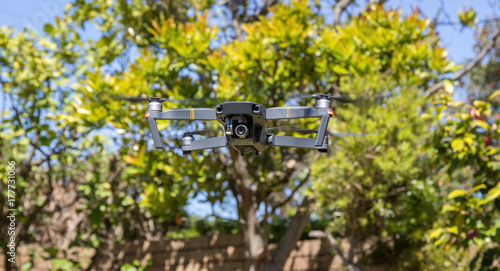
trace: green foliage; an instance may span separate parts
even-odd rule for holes
[[[435,154],[425,147],[426,140],[432,135],[431,127],[436,124],[436,118],[423,118],[427,101],[421,97],[422,91],[440,74],[455,70],[456,66],[446,60],[445,50],[439,46],[439,42],[427,19],[421,19],[414,14],[402,19],[398,12],[373,7],[371,11],[353,20],[342,29],[327,31],[320,37],[325,65],[322,72],[333,77],[340,70],[349,72],[349,76],[333,79],[331,83],[337,83],[339,87],[359,96],[371,97],[360,106],[338,107],[337,114],[343,120],[333,123],[335,130],[378,134],[374,136],[361,138],[334,138],[331,155],[326,159],[318,160],[313,167],[314,179],[311,193],[317,195],[325,215],[339,213],[329,228],[336,235],[350,239],[353,245],[352,252],[364,257],[362,261],[372,264],[401,258],[401,263],[418,265],[418,256],[415,251],[423,241],[426,231],[430,229],[440,210],[438,188],[432,176],[440,169],[434,167]],[[359,248],[368,243],[374,249],[370,252],[364,252]]]
[[[495,115],[495,111],[490,103],[477,100],[471,105],[466,105],[443,101],[445,110],[439,113],[442,120],[434,136],[434,145],[438,152],[444,167],[453,183],[459,187],[449,193],[442,208],[442,216],[429,236],[436,246],[446,246],[453,245],[468,248],[472,246],[481,248],[470,266],[474,267],[477,263],[478,259],[482,259],[480,269],[488,268],[493,262],[488,258],[494,258],[500,256],[498,247],[500,223],[498,210],[500,191],[500,182],[498,178],[500,174],[500,146],[498,140],[500,133],[499,127],[500,121]],[[499,94],[495,93],[488,100],[494,99]]]
[[[69,271],[77,269],[75,267],[75,266],[73,262],[66,259],[54,259],[51,261],[53,265],[54,266],[50,269],[53,271]]]
[[[460,22],[463,26],[470,26],[474,24],[474,20],[476,19],[476,12],[471,8],[466,9],[468,10],[459,10],[458,14]]]
[[[470,101],[475,100],[479,100],[486,101],[491,94],[500,88],[500,63],[498,60],[500,56],[500,44],[497,39],[496,45],[485,60],[481,64],[477,66],[468,73],[467,78],[469,82],[467,85],[467,89],[469,94],[468,98]],[[476,49],[482,47],[491,39],[492,32],[495,30],[494,26],[489,25],[485,25],[480,27],[472,27],[476,32],[476,37],[477,41],[475,45]],[[490,101],[495,108],[498,108],[500,104],[500,97],[497,97]]]
[[[391,261],[401,269],[464,270],[470,256],[467,249],[473,245],[479,249],[469,266],[489,267],[498,255],[499,231],[499,120],[494,109],[500,96],[496,91],[488,101],[476,101],[471,105],[452,103],[453,83],[445,78],[440,96],[424,99],[423,90],[459,67],[449,61],[429,20],[413,13],[404,18],[399,11],[374,6],[340,26],[325,25],[322,18],[306,0],[280,3],[270,8],[270,14],[241,23],[242,39],[228,37],[226,26],[215,27],[208,16],[213,9],[214,1],[122,1],[94,0],[75,2],[66,6],[64,16],[44,26],[45,35],[41,37],[28,30],[17,32],[7,27],[0,28],[0,81],[4,94],[13,104],[2,116],[0,166],[5,167],[8,161],[16,161],[19,221],[22,226],[19,240],[40,242],[47,247],[58,247],[43,236],[65,211],[82,218],[73,235],[59,236],[66,246],[96,247],[105,242],[120,242],[133,239],[180,238],[242,231],[238,222],[189,218],[183,208],[188,200],[203,192],[212,205],[238,195],[240,177],[235,171],[232,153],[225,150],[199,151],[188,157],[179,155],[180,140],[169,141],[165,152],[153,150],[144,116],[145,105],[112,100],[120,96],[212,97],[215,104],[224,100],[249,100],[271,106],[299,103],[292,98],[295,94],[343,92],[363,99],[356,105],[338,105],[330,128],[343,132],[373,133],[377,135],[363,138],[331,138],[331,153],[325,157],[315,156],[311,151],[277,148],[265,151],[261,156],[243,158],[253,186],[252,197],[267,210],[261,218],[269,231],[266,238],[274,243],[281,239],[295,212],[296,199],[308,195],[316,198],[318,209],[304,234],[313,229],[328,229],[336,236],[350,241],[350,253],[366,266]],[[164,121],[158,125],[165,137],[179,136],[179,131],[218,127],[216,123]],[[488,64],[486,82],[480,70],[473,79],[490,85],[488,95],[496,89],[497,64]],[[101,34],[95,39],[83,40],[81,36],[87,27],[97,27]],[[474,11],[470,9],[459,14],[461,22],[467,26],[476,19]],[[268,124],[316,127],[316,122],[301,120]],[[53,259],[54,269],[72,269],[69,260]],[[136,262],[123,265],[122,270],[141,270],[146,268]],[[61,194],[68,195],[67,201],[52,199]],[[180,107],[166,102],[169,108]],[[6,180],[3,170],[0,179]]]
[[[149,258],[149,260],[143,264],[138,260],[134,260],[132,264],[128,263],[123,264],[120,268],[120,271],[142,271],[146,270],[149,266],[152,266],[153,262],[152,263],[152,258]]]

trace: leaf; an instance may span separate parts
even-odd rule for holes
[[[435,238],[443,233],[443,229],[442,228],[439,228],[435,229],[432,231],[431,232],[429,235],[429,237],[430,239],[434,239]]]
[[[135,165],[140,165],[140,161],[138,157],[133,157],[128,155],[124,155],[126,156],[123,156],[123,160],[128,164]]]
[[[52,270],[73,270],[74,266],[74,265],[71,261],[66,259],[56,258],[57,259],[52,259],[51,261],[53,265]]]
[[[463,140],[458,138],[457,138],[452,140],[451,145],[452,149],[456,152],[461,151],[464,149],[465,145]]]
[[[476,15],[475,11],[471,8],[470,8],[466,11],[459,10],[458,15],[461,24],[465,26],[469,26],[473,24],[476,17]]]
[[[24,137],[18,141],[19,146],[20,145],[24,145],[25,146],[30,144],[30,140],[26,137]]]
[[[31,261],[27,261],[29,262],[24,262],[26,263],[22,264],[21,269],[23,271],[31,270],[33,266],[33,262]]]
[[[454,90],[453,84],[450,80],[446,79],[444,80],[443,81],[443,86],[446,92],[450,94],[452,94]]]
[[[496,90],[495,92],[488,97],[488,101],[491,101],[496,97],[500,95],[500,90]]]
[[[478,100],[474,100],[473,103],[473,105],[479,109],[480,108],[484,108],[489,104],[483,101]]]
[[[494,200],[500,196],[500,188],[494,187],[496,188],[492,188],[488,193],[485,198],[489,201],[493,201]]]
[[[94,208],[96,209],[93,209],[89,217],[92,225],[97,225],[101,223],[103,216],[103,212],[98,208]]]
[[[467,193],[459,189],[457,189],[455,190],[450,193],[449,192],[448,199],[453,199],[459,197],[465,196]]]
[[[83,108],[79,108],[78,107],[77,112],[81,114],[90,115],[91,112],[88,110]]]
[[[437,240],[434,242],[434,245],[437,246],[441,245],[442,243],[446,241],[447,237],[448,236],[444,235],[442,236]]]
[[[120,271],[137,271],[137,268],[134,266],[128,263],[126,263],[122,265],[120,269]]]
[[[475,192],[481,189],[484,189],[488,187],[484,184],[482,184],[475,186],[471,191],[471,192]]]
[[[500,188],[494,187],[488,192],[484,199],[480,200],[477,205],[480,206],[488,203],[494,200],[500,196]]]
[[[454,227],[449,227],[445,230],[448,232],[454,234],[458,234],[458,227],[456,226],[452,226]]]
[[[343,67],[339,65],[335,65],[334,67],[333,65],[333,71],[337,74],[341,75],[346,74],[348,74],[348,70]]]
[[[49,34],[52,34],[55,30],[55,28],[50,24],[45,24],[44,27],[44,31]]]
[[[490,129],[489,128],[489,124],[484,121],[480,120],[474,120],[472,123],[472,125],[474,125],[486,130]]]
[[[40,139],[40,144],[44,146],[50,146],[51,140],[51,139],[44,136],[41,136]]]
[[[444,205],[442,208],[441,214],[442,213],[443,213],[451,211],[457,211],[458,209],[457,207],[450,205]]]
[[[470,147],[473,143],[473,139],[471,137],[465,136],[464,138],[463,136],[463,141],[466,142]]]
[[[154,28],[155,29],[159,31],[161,28],[156,20],[152,20],[154,21],[151,21],[151,23]]]

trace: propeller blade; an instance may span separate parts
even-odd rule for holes
[[[358,101],[353,99],[352,99],[347,95],[335,95],[337,96],[332,96],[331,99],[342,103],[354,103]]]
[[[297,97],[302,98],[316,98],[320,95],[324,95],[331,100],[334,100],[343,103],[353,103],[357,102],[357,99],[353,99],[348,95],[340,95],[322,94],[306,94],[304,95],[300,95]]]
[[[175,99],[171,99],[159,97],[148,97],[144,94],[140,96],[131,97],[121,96],[111,96],[112,100],[125,101],[134,102],[138,103],[147,101],[149,102],[153,101],[164,102],[168,102],[181,105],[195,105],[199,106],[214,105],[218,103],[218,98],[212,99],[214,98],[193,98]]]
[[[217,134],[217,130],[197,130],[199,131],[195,131],[187,132],[183,133],[183,135],[196,135],[194,134],[199,135],[215,135]]]
[[[148,101],[148,99],[144,94],[143,96],[131,97],[116,96],[112,96],[113,101],[114,100],[121,101],[128,101],[138,103],[146,101]]]
[[[327,134],[339,137],[361,137],[374,136],[378,134],[369,134],[351,133],[343,133],[331,132],[327,131]]]
[[[174,141],[182,139],[182,137],[186,136],[201,135],[207,136],[210,135],[216,136],[217,135],[217,131],[215,130],[200,130],[198,131],[192,131],[180,133],[170,134],[169,136],[163,137],[165,139],[170,141]]]
[[[215,106],[218,102],[218,98],[213,99],[211,98],[186,98],[182,99],[164,99],[163,101],[172,103],[180,105],[184,105],[209,106]]]
[[[286,127],[274,127],[266,128],[267,131],[277,131],[275,132],[284,131],[291,131],[303,134],[307,134],[316,133],[317,131],[318,130],[311,129],[307,129],[292,127],[288,127],[284,126]]]
[[[292,127],[272,127],[270,128],[266,128],[267,131],[290,131],[299,133],[304,134],[309,134],[318,133],[318,130],[314,129],[307,129]],[[369,134],[349,133],[345,133],[331,132],[327,131],[327,134],[339,137],[358,137],[373,136],[378,134]]]
[[[147,102],[153,101],[157,101],[162,102],[167,100],[169,99],[158,97],[149,97],[144,94],[143,94],[139,96],[121,96],[115,95],[109,96],[112,100],[121,101],[127,101],[139,103],[149,101]]]

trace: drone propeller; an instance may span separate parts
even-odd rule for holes
[[[337,101],[343,103],[354,103],[358,101],[353,99],[348,95],[340,95],[322,94],[312,94],[310,95],[303,95],[299,98],[318,98],[323,96],[323,97],[328,99]]]
[[[199,130],[197,131],[191,131],[182,133],[181,135],[177,134],[164,137],[162,137],[162,142],[165,146],[166,145],[170,143],[174,143],[174,144],[186,137],[191,137],[194,135],[211,135],[216,136],[217,134],[217,130]],[[140,140],[144,141],[150,141],[152,138],[149,136],[146,136]]]
[[[191,98],[177,99],[173,99],[158,97],[148,97],[144,94],[140,96],[131,97],[121,96],[114,96],[110,97],[114,100],[123,101],[128,101],[138,103],[147,101],[148,102],[156,101],[159,102],[168,102],[177,104],[182,105],[207,105],[212,103],[214,99],[208,98]],[[218,99],[217,98],[214,104],[218,103]]]
[[[217,134],[217,130],[200,130],[196,131],[192,131],[183,133],[183,136],[190,135],[215,135]]]
[[[307,129],[291,127],[273,127],[269,128],[266,128],[267,131],[277,131],[275,132],[282,131],[291,131],[303,134],[309,134],[318,133],[318,130],[312,129]],[[340,137],[358,137],[373,136],[377,134],[368,134],[348,133],[344,133],[332,132],[326,131],[327,134]]]
[[[386,94],[368,95],[350,95],[342,94],[338,95],[326,94],[312,94],[292,95],[291,98],[294,99],[321,98],[325,98],[343,103],[347,103],[360,104],[366,102],[372,103],[374,104],[378,104],[382,103],[383,99],[387,98],[391,96],[391,94],[384,93]]]

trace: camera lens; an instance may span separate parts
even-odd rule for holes
[[[238,137],[243,138],[247,136],[248,134],[248,128],[244,125],[238,125],[235,130],[235,132]]]

